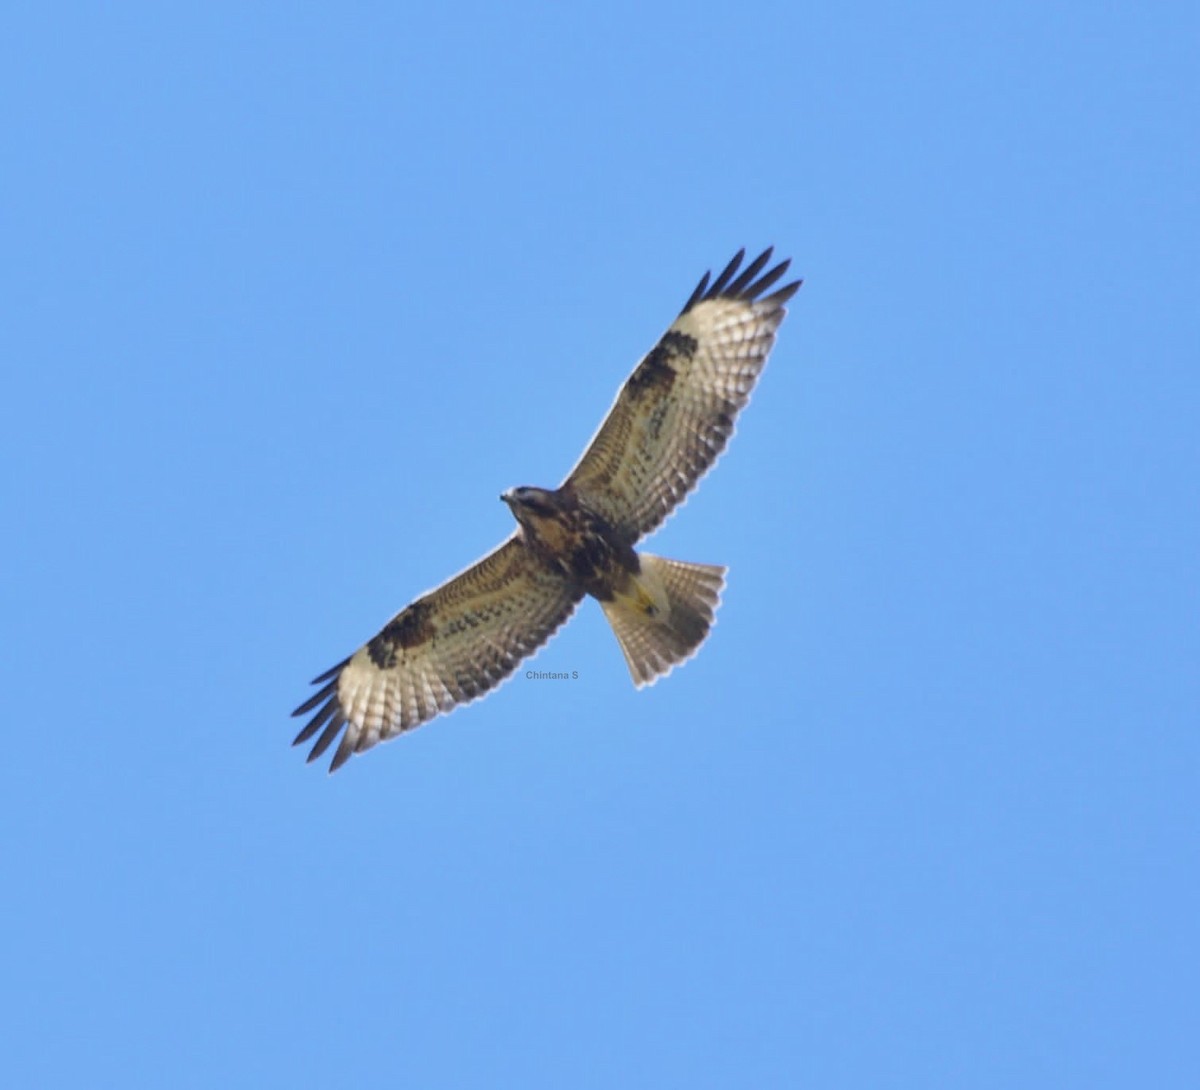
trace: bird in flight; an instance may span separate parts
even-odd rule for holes
[[[312,682],[321,688],[292,713],[312,716],[293,741],[299,745],[317,736],[307,760],[316,760],[342,734],[329,769],[334,772],[352,756],[483,695],[506,678],[568,619],[585,595],[596,597],[612,627],[637,688],[653,682],[696,652],[710,631],[726,568],[662,558],[634,550],[640,538],[657,528],[694,487],[723,450],[769,354],[788,301],[801,286],[798,280],[776,288],[790,265],[784,260],[766,271],[773,252],[769,248],[743,269],[741,250],[714,280],[706,273],[673,323],[630,375],[582,457],[557,489],[521,486],[501,494],[518,524],[514,533],[494,551],[402,610],[359,650]]]

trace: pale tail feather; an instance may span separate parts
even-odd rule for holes
[[[633,591],[601,604],[618,640],[636,687],[648,684],[694,654],[709,633],[724,584],[725,567],[676,561],[640,553],[641,571],[635,579]]]

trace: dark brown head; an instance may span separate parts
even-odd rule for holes
[[[525,511],[538,516],[547,517],[558,511],[559,507],[558,498],[555,492],[531,486],[519,486],[501,494],[501,498],[519,518],[519,512]]]
[[[506,503],[519,523],[529,529],[536,530],[545,520],[552,519],[560,512],[557,493],[536,487],[520,486],[503,493],[500,498]]]

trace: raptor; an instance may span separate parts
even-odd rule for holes
[[[314,680],[319,689],[292,714],[311,717],[295,739],[295,745],[317,738],[307,759],[318,758],[342,735],[329,769],[336,770],[352,756],[488,692],[550,638],[588,594],[598,600],[613,629],[636,687],[651,683],[694,654],[709,634],[724,584],[725,568],[657,557],[634,547],[678,506],[721,453],[764,365],[799,280],[777,287],[789,268],[788,260],[771,266],[771,248],[743,267],[743,250],[713,279],[706,273],[668,330],[633,370],[576,466],[557,489],[521,486],[501,494],[517,522],[516,531],[494,551],[403,609],[357,652]]]

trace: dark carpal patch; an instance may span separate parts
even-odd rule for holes
[[[427,602],[418,601],[408,607],[382,629],[367,645],[368,653],[373,663],[381,669],[392,669],[398,661],[397,649],[408,649],[429,641],[434,635],[434,627],[431,620],[432,610]]]
[[[633,394],[639,395],[651,389],[658,388],[664,391],[669,390],[675,381],[677,371],[672,362],[680,358],[691,359],[699,346],[696,338],[678,331],[669,331],[661,337],[658,343],[638,366],[628,381],[628,387]]]

